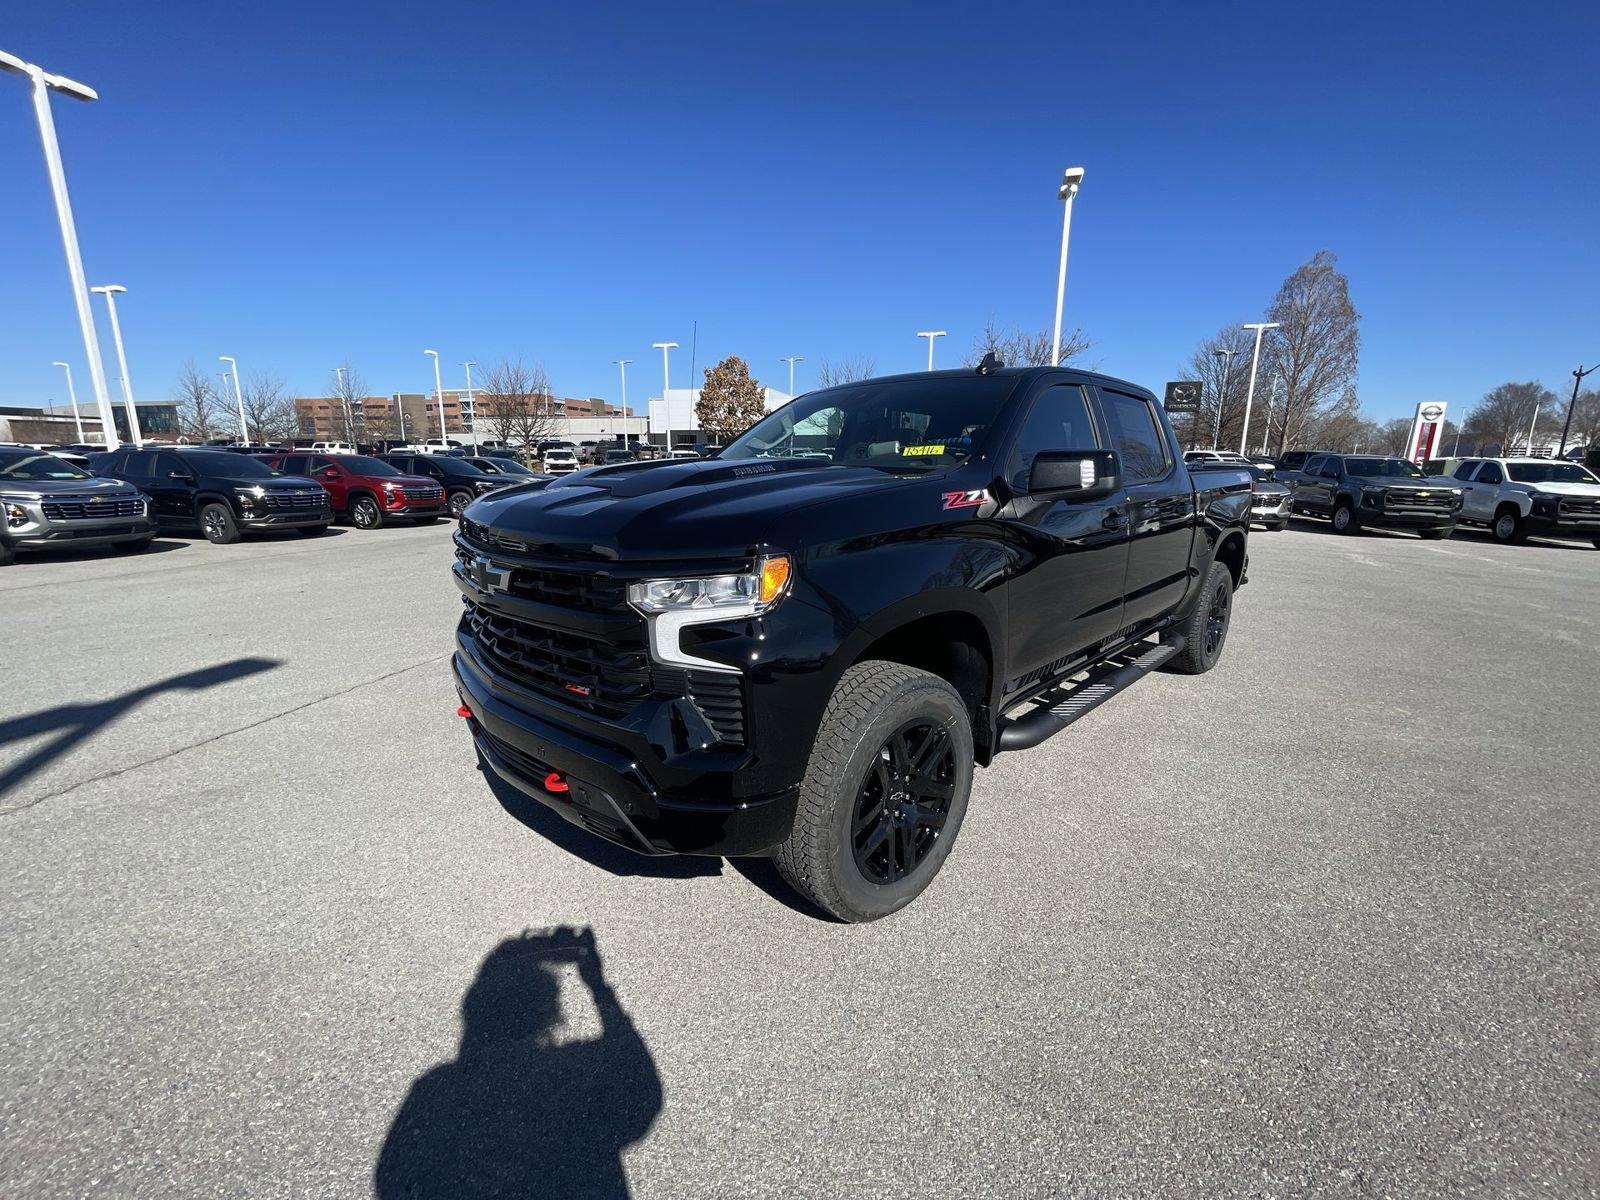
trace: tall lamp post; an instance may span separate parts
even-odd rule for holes
[[[440,373],[439,356],[437,350],[425,349],[423,353],[432,358],[436,380],[436,402],[438,407],[441,433],[441,443],[443,447],[448,447],[448,439],[446,430],[442,392],[442,379]]]
[[[614,364],[619,366],[621,378],[621,404],[623,423],[623,435],[622,439],[624,450],[629,446],[626,420],[628,419],[627,404],[626,368],[633,360],[622,359],[624,360],[613,360]]]
[[[1051,366],[1059,366],[1065,283],[1067,273],[1068,251],[1073,201],[1080,188],[1085,172],[1083,167],[1073,167],[1065,170],[1058,194],[1063,203],[1063,222],[1053,334]]]
[[[353,417],[346,388],[346,367],[339,366],[334,369],[338,379],[339,399],[346,424],[346,432],[353,444],[355,437]]]
[[[106,300],[121,377],[120,381],[131,435],[136,447],[143,448],[142,433],[137,414],[114,297],[127,291],[123,285],[104,285],[91,288],[92,292],[102,294]]]
[[[917,333],[918,338],[928,338],[928,371],[934,371],[934,352],[935,340],[939,337],[947,336],[946,331],[940,330],[938,331],[921,331]]]
[[[1270,424],[1276,404],[1282,375],[1273,377],[1272,389],[1268,397],[1268,407],[1260,453],[1264,456],[1269,453],[1268,447],[1270,442]]]
[[[65,372],[70,401],[74,419],[78,445],[86,445],[84,434],[71,371],[69,362],[55,360],[52,364],[63,368]]]
[[[1262,338],[1266,330],[1279,328],[1281,323],[1275,322],[1243,323],[1242,328],[1255,330],[1255,339],[1251,362],[1251,370],[1239,452],[1242,456],[1247,450],[1248,429],[1253,401],[1253,393],[1256,382]]]
[[[466,413],[470,420],[473,447],[476,454],[478,448],[478,441],[476,433],[476,419],[472,378],[472,367],[476,365],[476,360],[468,360],[462,364],[465,369],[466,377]]]
[[[1219,349],[1212,352],[1215,357],[1224,358],[1222,384],[1219,393],[1212,449],[1219,449],[1221,419],[1228,392],[1231,373],[1231,359],[1237,351],[1232,349]]]
[[[84,272],[74,221],[50,104],[50,91],[57,91],[81,101],[97,101],[97,93],[87,86],[65,77],[47,73],[35,65],[0,50],[0,70],[26,76],[30,80],[35,114],[56,210],[94,393],[100,413],[105,449],[115,450],[119,444]]]
[[[791,399],[795,396],[795,364],[800,361],[804,361],[803,356],[788,356],[779,359],[788,364],[789,370],[789,395]]]
[[[238,364],[235,358],[231,356],[219,356],[219,360],[230,364],[234,390],[240,424],[242,443],[249,445],[249,432],[242,397]]]
[[[1600,369],[1600,364],[1585,369],[1581,364],[1572,373],[1574,380],[1573,390],[1565,418],[1557,458],[1564,457],[1573,414],[1581,383],[1586,376]]]
[[[667,427],[665,432],[666,440],[666,454],[670,459],[672,448],[672,414],[669,397],[670,380],[669,357],[670,349],[677,348],[679,344],[675,342],[652,343],[652,347],[662,350],[664,375],[663,392],[663,406]]]

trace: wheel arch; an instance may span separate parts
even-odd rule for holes
[[[1244,572],[1246,557],[1246,537],[1242,530],[1233,530],[1224,535],[1214,551],[1214,561],[1222,562],[1228,567],[1235,587],[1239,586]]]

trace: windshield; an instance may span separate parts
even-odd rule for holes
[[[397,476],[402,473],[391,465],[375,457],[362,455],[340,456],[336,461],[351,473],[368,476],[381,477]]]
[[[1576,464],[1550,461],[1534,462],[1511,462],[1506,464],[1508,474],[1513,481],[1527,483],[1540,483],[1553,482],[1594,484],[1600,481],[1586,469]]]
[[[490,458],[474,464],[482,466],[491,471],[508,474],[528,476],[537,474],[517,461],[495,458]]]
[[[1013,377],[977,375],[854,383],[805,395],[767,416],[721,451],[718,459],[787,458],[811,459],[826,464],[870,467],[891,472],[924,473],[960,465],[976,453],[1016,383]]]
[[[28,451],[2,450],[0,454],[0,479],[45,481],[54,480],[75,480],[88,479],[93,477],[66,460],[51,455]]]
[[[1386,458],[1352,457],[1345,460],[1346,473],[1355,476],[1372,477],[1427,478],[1419,467],[1408,461],[1396,458]]]
[[[199,474],[206,474],[227,478],[265,478],[278,476],[283,473],[273,469],[262,460],[253,456],[222,451],[193,451],[183,455],[182,460]]]

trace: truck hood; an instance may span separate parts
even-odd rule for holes
[[[137,494],[137,488],[118,479],[97,478],[70,480],[13,480],[0,478],[0,495],[21,497],[54,498],[68,495],[105,498],[124,497]]]
[[[596,468],[556,480],[541,491],[516,490],[481,497],[467,510],[466,517],[498,534],[527,543],[531,552],[612,560],[723,559],[743,557],[762,544],[768,528],[778,515],[845,496],[875,492],[900,481],[895,477],[874,469],[833,466],[819,461],[797,460],[657,460]]]
[[[1572,482],[1526,483],[1519,481],[1511,481],[1513,485],[1529,492],[1537,492],[1554,495],[1591,498],[1600,497],[1600,484],[1591,484]]]

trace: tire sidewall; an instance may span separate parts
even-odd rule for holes
[[[840,897],[855,912],[868,919],[886,915],[904,907],[919,895],[938,873],[957,839],[970,796],[974,768],[972,732],[966,711],[953,691],[932,681],[919,680],[909,684],[893,698],[876,708],[870,720],[856,731],[855,744],[833,784],[830,824],[828,869]],[[851,829],[857,796],[881,747],[900,726],[920,718],[934,718],[946,727],[955,753],[955,787],[944,828],[930,853],[907,878],[885,886],[866,880],[855,862]]]

